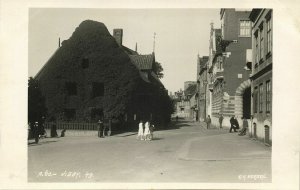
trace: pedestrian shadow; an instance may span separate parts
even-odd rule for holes
[[[190,122],[185,121],[187,120],[183,120],[181,121],[173,121],[166,127],[162,129],[158,129],[158,131],[174,130],[179,129],[185,127],[191,127]]]
[[[159,137],[155,137],[151,140],[153,141],[158,140],[162,140],[164,138]]]
[[[39,143],[32,142],[28,142],[28,146],[37,146],[45,144],[53,143],[54,142],[58,142],[54,140],[52,141],[39,141]]]
[[[116,137],[126,137],[130,136],[137,135],[137,133],[130,133],[132,134],[120,135],[113,135]]]
[[[175,126],[179,128],[184,127],[190,127],[190,125],[183,123],[182,124],[178,124]]]

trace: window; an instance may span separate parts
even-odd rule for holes
[[[64,114],[65,118],[69,121],[75,119],[76,114],[76,110],[74,109],[64,109]]]
[[[255,36],[255,62],[256,64],[259,63],[259,40],[258,31],[256,31]]]
[[[77,84],[74,82],[66,82],[65,86],[67,91],[67,93],[69,96],[73,95],[77,95]]]
[[[223,69],[223,62],[222,57],[218,57],[217,60],[218,64],[218,68],[221,72]]]
[[[264,55],[264,38],[263,31],[264,33],[263,28],[263,22],[260,27],[259,35],[260,39],[260,46],[259,44],[260,48],[260,57],[259,55],[261,61],[262,59],[263,61]]]
[[[266,83],[266,112],[269,113],[271,112],[271,83],[272,82],[268,81]]]
[[[89,59],[85,58],[83,60],[82,58],[81,66],[84,70],[85,69],[89,67]]]
[[[259,93],[258,91],[259,97],[259,112],[262,112],[263,110],[262,111],[263,107],[262,109],[263,105],[263,84],[260,84],[259,87]]]
[[[99,108],[92,108],[91,111],[91,120],[94,121],[98,121],[98,120],[103,118],[103,110]]]
[[[258,97],[257,91],[258,87],[255,87],[254,90],[254,99],[253,97],[254,101],[253,107],[254,113],[257,113]]]
[[[249,20],[240,20],[240,36],[250,37],[251,35],[251,21]]]
[[[102,83],[97,82],[93,82],[92,85],[92,97],[95,98],[93,97],[103,96],[104,94],[104,84]]]
[[[272,48],[272,26],[271,19],[267,20],[267,53],[269,54],[271,52]]]

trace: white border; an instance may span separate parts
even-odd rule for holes
[[[96,188],[111,189],[118,189],[122,188],[135,189],[149,188],[154,189],[197,189],[201,188],[212,189],[299,189],[299,108],[300,103],[299,94],[300,90],[299,79],[299,61],[300,23],[299,4],[295,1],[250,1],[233,0],[223,1],[187,1],[155,0],[150,2],[145,0],[113,1],[102,1],[66,0],[62,1],[20,0],[0,0],[0,29],[1,33],[0,60],[0,149],[0,188],[17,189],[92,189]],[[261,7],[274,9],[274,49],[273,78],[273,144],[272,158],[273,182],[269,184],[191,183],[114,183],[110,184],[104,183],[27,183],[27,157],[26,134],[27,108],[27,82],[28,60],[28,10],[33,7],[92,8],[222,8],[244,8]]]

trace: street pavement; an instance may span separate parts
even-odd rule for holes
[[[130,132],[104,138],[100,138],[92,136],[53,138],[47,138],[43,139],[37,144],[30,143],[28,146],[28,182],[35,182],[121,182],[125,183],[138,182],[147,182],[151,183],[166,182],[174,182],[178,183],[183,182],[215,183],[219,182],[230,183],[266,183],[271,182],[271,147],[266,146],[260,142],[252,140],[247,136],[238,136],[237,133],[228,133],[228,129],[207,129],[198,123],[187,120],[179,120],[181,121],[171,123],[167,130],[155,131],[154,136],[155,140],[149,141],[136,140],[136,133]]]

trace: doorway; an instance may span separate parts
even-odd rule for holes
[[[243,117],[247,119],[250,119],[251,113],[251,87],[249,87],[245,89],[243,95]]]

